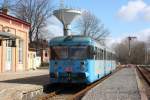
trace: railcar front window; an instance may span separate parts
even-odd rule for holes
[[[67,47],[52,47],[51,50],[52,59],[67,59],[68,57],[68,51]]]
[[[73,59],[87,59],[88,55],[87,57],[88,51],[88,47],[80,47],[76,46],[78,47],[70,47],[70,53],[69,51],[70,55],[69,54],[70,57],[68,58]]]

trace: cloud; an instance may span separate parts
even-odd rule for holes
[[[113,48],[114,47],[114,43],[117,44],[115,43],[120,43],[123,38],[124,37],[119,38],[121,37],[118,38],[114,37],[116,38],[112,37],[107,39],[106,40],[106,47]]]
[[[145,8],[144,12],[143,10],[144,15],[144,19],[147,21],[150,21],[150,7],[146,7],[148,8]]]
[[[148,41],[148,39],[150,36],[150,28],[143,30],[135,33],[134,35],[138,38],[138,40],[144,41]]]
[[[145,2],[143,1],[145,0],[129,0],[127,5],[123,5],[118,12],[118,14],[119,18],[127,21],[132,21],[137,19],[141,19],[142,17],[143,20],[150,21],[150,5],[149,5]]]

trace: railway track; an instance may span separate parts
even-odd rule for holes
[[[149,100],[150,100],[150,72],[149,68],[147,68],[143,66],[137,66],[137,70],[140,75],[139,76],[143,79],[141,79],[143,83],[145,89],[145,93],[148,99]]]
[[[54,90],[54,91],[47,94],[43,96],[39,97],[39,99],[37,100],[65,100],[70,97],[74,95],[76,93],[80,91],[86,87],[85,85],[75,84],[61,84],[62,86],[57,89]],[[68,100],[70,100],[69,98]]]
[[[88,91],[94,87],[99,84],[103,81],[108,78],[115,73],[121,69],[122,68],[117,68],[115,71],[99,80],[90,85],[81,85],[73,86],[75,85],[70,86],[72,85],[65,87],[67,86],[64,86],[55,90],[56,91],[51,92],[48,94],[44,96],[42,96],[37,100],[80,100],[86,93]]]
[[[137,67],[137,69],[140,73],[148,85],[150,86],[150,70],[148,68],[142,67],[138,66],[140,67]]]

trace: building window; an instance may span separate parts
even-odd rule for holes
[[[6,47],[11,47],[12,41],[11,40],[7,40],[6,43]]]
[[[48,55],[46,50],[45,55],[46,58]]]
[[[21,40],[19,40],[19,63],[23,63],[23,41]]]

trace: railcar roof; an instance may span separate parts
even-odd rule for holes
[[[64,42],[68,41],[77,42],[91,42],[91,38],[90,37],[82,36],[62,36],[60,37],[56,37],[54,38],[50,41],[51,43],[56,42]]]

